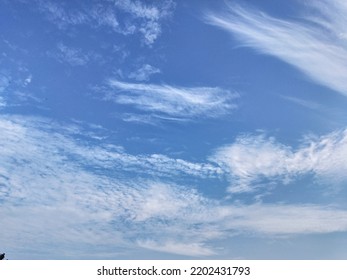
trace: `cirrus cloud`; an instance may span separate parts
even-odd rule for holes
[[[341,0],[328,1],[324,0],[318,1],[308,1],[306,8],[313,12],[310,16],[304,15],[301,19],[295,20],[286,20],[273,17],[263,12],[250,8],[245,8],[238,5],[229,3],[227,11],[223,13],[211,12],[207,14],[206,19],[207,23],[214,25],[230,33],[247,46],[248,46],[262,53],[274,56],[297,68],[314,81],[347,96],[347,86],[345,81],[347,74],[347,41],[346,30],[347,20],[345,16],[347,12],[347,6],[345,2]],[[311,15],[316,13],[316,17]]]
[[[218,87],[176,87],[168,85],[163,85],[139,83],[130,83],[112,79],[108,83],[110,88],[114,91],[107,91],[106,99],[111,100],[117,103],[131,105],[143,111],[159,113],[165,116],[183,118],[206,117],[217,117],[222,115],[231,113],[237,106],[233,102],[238,96],[238,94]]]

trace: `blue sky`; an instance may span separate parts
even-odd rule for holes
[[[347,4],[343,0],[291,1],[175,1],[91,0],[87,1],[1,0],[0,5],[0,217],[1,224],[0,248],[11,259],[337,259],[347,259],[347,112],[347,41],[346,22]]]

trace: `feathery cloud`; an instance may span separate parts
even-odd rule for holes
[[[329,1],[325,0],[318,1],[309,1],[307,9],[315,12],[308,16],[306,14],[302,20],[286,20],[273,17],[263,12],[257,11],[251,8],[244,8],[238,5],[232,4],[228,4],[228,11],[224,13],[218,13],[212,12],[207,15],[206,20],[209,23],[229,32],[246,45],[260,52],[274,56],[294,66],[304,73],[314,81],[347,96],[347,86],[345,81],[347,74],[347,39],[345,26],[347,25],[347,20],[345,16],[347,12],[347,6],[345,2],[340,0]]]
[[[220,148],[211,159],[220,164],[230,174],[230,178],[233,183],[229,189],[232,192],[249,192],[261,187],[263,182],[274,182],[287,183],[302,175],[312,174],[321,180],[338,183],[347,180],[347,167],[346,163],[347,153],[347,129],[328,134],[321,137],[306,137],[300,147],[296,149],[282,144],[278,142],[273,138],[267,138],[262,135],[247,135],[239,137],[233,144]]]
[[[232,101],[238,97],[237,94],[227,90],[216,87],[175,87],[167,85],[162,85],[138,83],[129,83],[116,80],[109,80],[109,85],[115,92],[109,92],[106,98],[121,104],[127,104],[132,105],[139,109],[144,111],[158,113],[167,116],[182,118],[191,118],[199,116],[208,117],[217,117],[221,115],[230,113],[237,107]]]

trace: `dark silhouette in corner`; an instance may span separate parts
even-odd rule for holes
[[[4,260],[5,256],[5,253],[1,253],[3,254],[0,254],[0,260]]]

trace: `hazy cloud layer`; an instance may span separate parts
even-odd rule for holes
[[[258,204],[250,205],[229,205],[224,202],[206,197],[194,188],[162,181],[159,176],[157,180],[140,179],[136,180],[125,179],[116,172],[97,172],[101,168],[111,168],[121,161],[121,168],[126,167],[126,162],[132,161],[146,162],[146,158],[137,158],[119,152],[123,148],[115,146],[103,146],[99,144],[85,146],[78,138],[78,134],[88,135],[85,130],[76,125],[62,126],[41,118],[23,118],[19,116],[2,116],[0,120],[1,133],[0,138],[0,155],[2,159],[0,170],[0,191],[2,230],[0,241],[13,251],[20,251],[22,247],[28,251],[35,249],[37,257],[49,256],[51,249],[63,256],[68,247],[70,253],[65,258],[79,258],[88,256],[88,252],[77,248],[92,248],[96,255],[103,259],[108,256],[115,257],[123,250],[144,249],[198,257],[214,255],[221,253],[210,243],[218,240],[231,238],[236,234],[247,232],[258,235],[283,236],[298,234],[326,233],[347,231],[347,211],[330,206]],[[149,157],[146,163],[135,163],[137,170],[148,168],[147,164],[153,165],[156,173],[180,170],[198,176],[203,173],[216,172],[217,168],[206,165],[196,165],[160,157]],[[319,148],[320,155],[327,153],[326,147],[332,136],[322,139],[307,151],[303,149],[300,155]],[[326,170],[324,164],[318,164],[318,169]],[[333,160],[346,158],[342,155]]]

